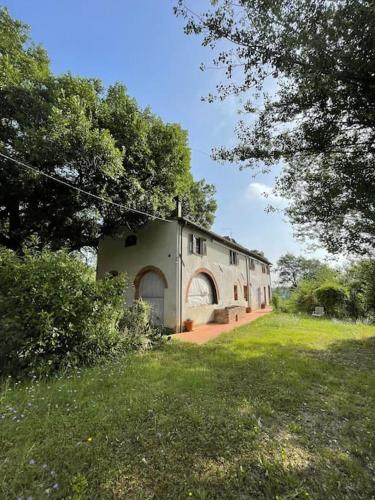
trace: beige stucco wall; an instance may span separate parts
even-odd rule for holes
[[[129,285],[126,291],[126,304],[131,304],[134,299],[135,291],[133,283],[137,274],[143,267],[154,266],[160,269],[165,276],[169,287],[165,289],[164,302],[164,325],[175,329],[177,319],[176,304],[177,251],[177,222],[154,221],[137,232],[137,245],[125,248],[125,239],[127,235],[134,234],[125,229],[120,237],[114,238],[106,237],[100,241],[98,252],[97,267],[97,277],[101,278],[106,272],[115,271],[127,273]]]
[[[238,265],[230,265],[229,260],[230,247],[189,226],[183,226],[182,233],[182,294],[181,298],[182,312],[182,323],[187,319],[193,319],[196,325],[206,323],[214,320],[214,309],[234,305],[248,306],[247,301],[244,296],[244,285],[247,285],[249,272],[250,296],[250,304],[253,310],[258,309],[257,288],[261,288],[261,302],[264,302],[264,287],[266,287],[268,304],[268,285],[270,285],[270,275],[262,272],[262,264],[257,260],[255,264],[255,270],[249,269],[249,257],[238,252],[239,261]],[[168,222],[154,221],[137,232],[137,245],[125,248],[125,239],[127,235],[134,234],[125,229],[120,237],[114,238],[106,237],[100,241],[98,252],[97,267],[97,275],[99,279],[108,271],[126,272],[130,283],[126,293],[126,303],[130,305],[134,301],[135,292],[133,281],[141,269],[147,266],[154,266],[160,269],[165,276],[168,286],[165,290],[164,301],[164,325],[173,329],[178,327],[180,299],[179,288],[180,274],[178,262],[179,249],[181,244],[180,233],[180,227],[176,221]],[[219,303],[214,305],[190,306],[187,301],[189,283],[196,271],[203,268],[211,272],[215,279],[217,286]],[[189,253],[189,237],[192,233],[207,240],[207,256],[202,256]],[[238,286],[238,301],[234,299],[234,284]]]
[[[191,319],[197,324],[207,323],[214,320],[214,309],[234,305],[248,306],[247,301],[244,296],[244,285],[247,285],[247,266],[249,266],[249,258],[245,255],[238,252],[239,260],[238,265],[231,265],[229,258],[230,248],[214,239],[209,237],[204,233],[187,226],[183,228],[183,252],[183,295],[182,320]],[[190,306],[187,301],[189,281],[191,277],[197,270],[203,268],[211,272],[215,278],[218,290],[218,304],[201,306]],[[256,261],[255,270],[249,270],[250,298],[250,304],[253,309],[258,309],[256,292],[257,288],[266,286],[268,304],[268,285],[270,285],[270,275],[262,272],[261,262]],[[189,237],[192,233],[207,240],[207,255],[202,256],[189,253]],[[234,299],[234,284],[238,286],[238,301]],[[262,302],[264,301],[262,294]]]
[[[268,286],[271,287],[271,279],[269,274],[262,272],[262,263],[258,261],[255,261],[255,270],[250,269],[250,294],[251,306],[253,310],[259,309],[260,307],[258,296],[258,289],[260,289],[260,303],[270,304],[269,295],[269,290]]]

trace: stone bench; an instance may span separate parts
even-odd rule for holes
[[[241,320],[246,317],[246,307],[242,306],[229,306],[222,309],[215,309],[214,314],[214,323],[224,324],[233,323]]]

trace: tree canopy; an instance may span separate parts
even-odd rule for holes
[[[175,209],[175,197],[179,196],[184,201],[185,215],[207,227],[212,224],[216,207],[214,186],[193,179],[190,169],[190,153],[187,134],[178,124],[165,123],[148,109],[140,109],[136,101],[129,96],[124,85],[119,83],[105,89],[100,80],[79,77],[68,74],[57,76],[51,72],[47,53],[43,48],[32,43],[29,37],[29,28],[24,24],[11,18],[6,9],[0,9],[0,152],[79,189],[126,207],[161,217],[170,217]],[[135,229],[150,219],[145,216],[93,198],[1,157],[0,162],[0,244],[19,251],[30,237],[37,235],[40,247],[48,245],[53,249],[64,247],[74,250],[89,246],[95,248],[101,235],[115,233],[122,225]]]
[[[292,288],[296,288],[301,280],[314,280],[323,276],[326,279],[334,277],[335,273],[329,266],[321,262],[317,259],[308,259],[302,256],[296,256],[290,253],[287,253],[279,258],[276,269],[280,285]]]
[[[290,201],[286,212],[295,228],[297,236],[315,238],[331,252],[349,252],[373,255],[375,235],[375,3],[368,0],[226,0],[211,0],[211,7],[204,12],[194,12],[180,0],[175,8],[176,14],[186,18],[185,33],[202,35],[202,44],[217,51],[213,63],[215,67],[225,70],[223,82],[218,85],[216,94],[208,96],[208,100],[223,99],[230,95],[243,95],[243,117],[237,128],[238,142],[232,149],[220,148],[213,153],[217,159],[238,163],[243,167],[270,169],[274,165],[281,164],[283,168],[276,185],[276,192]],[[246,113],[254,116],[254,120],[247,120]]]

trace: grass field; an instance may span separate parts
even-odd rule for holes
[[[84,370],[80,373],[47,382],[2,383],[0,415],[0,499],[53,498],[96,499],[109,498],[172,499],[185,498],[355,499],[375,497],[375,327],[337,323],[272,314],[203,346],[197,346],[173,342],[161,351],[131,355],[120,362]]]

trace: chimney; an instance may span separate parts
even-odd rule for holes
[[[175,198],[176,202],[176,214],[177,218],[182,218],[182,204],[181,200],[179,196],[178,196]]]

